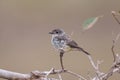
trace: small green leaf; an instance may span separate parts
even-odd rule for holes
[[[93,26],[98,20],[98,19],[102,17],[103,16],[97,16],[99,17],[94,17],[90,18],[85,21],[84,21],[83,25],[82,25],[84,30],[90,29],[92,26],[93,28]]]

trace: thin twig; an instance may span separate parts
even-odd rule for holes
[[[115,14],[117,12],[113,11],[112,10],[112,15],[119,25],[120,23],[120,22],[117,18]]]
[[[87,79],[80,75],[69,70],[66,72],[69,73],[81,79],[86,80],[87,80]]]
[[[59,78],[59,80],[62,80],[62,78],[60,74],[58,74]]]
[[[89,54],[88,58],[90,62],[95,70],[98,70],[98,68],[95,64],[91,56]]]
[[[50,73],[55,69],[53,67],[51,70],[50,68],[50,72],[49,70],[45,77],[47,78]]]
[[[116,43],[118,40],[120,36],[120,34],[119,32],[114,40],[113,38],[113,43],[111,49],[111,50],[113,54],[113,58],[114,58],[113,62],[115,62],[116,55],[115,54],[114,48],[115,48]]]
[[[113,62],[115,62],[115,54],[114,50],[115,44],[115,40],[113,40],[113,44],[111,48],[111,50],[113,54]]]
[[[111,75],[112,77],[113,73],[120,71],[120,56],[117,54],[115,55],[116,57],[115,61],[112,66],[106,74],[101,77],[102,80],[107,80]]]

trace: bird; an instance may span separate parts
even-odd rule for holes
[[[62,57],[63,59],[63,54],[70,51],[81,51],[87,55],[90,55],[90,53],[89,53],[79,46],[75,41],[70,38],[70,36],[69,36],[65,33],[63,29],[54,29],[48,33],[52,35],[51,42],[54,47],[60,54],[59,57],[60,55],[60,62],[62,70],[64,70],[63,62]]]

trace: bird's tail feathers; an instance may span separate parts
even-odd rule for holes
[[[83,49],[84,48],[78,47],[79,51],[81,51],[86,54],[89,55],[91,54]]]

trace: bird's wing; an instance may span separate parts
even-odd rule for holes
[[[90,53],[89,53],[82,48],[78,46],[78,44],[74,41],[73,40],[69,42],[66,44],[72,48],[75,48],[79,50],[80,51],[84,52],[85,54],[90,55]]]
[[[72,48],[78,48],[78,44],[73,40],[72,40],[68,42],[67,41],[67,45],[71,47]]]
[[[78,48],[79,47],[77,43],[73,40],[72,41],[68,35],[64,35],[62,36],[57,36],[58,39],[60,39],[58,40],[62,42],[63,40],[66,44],[66,45],[70,46],[72,48]]]

